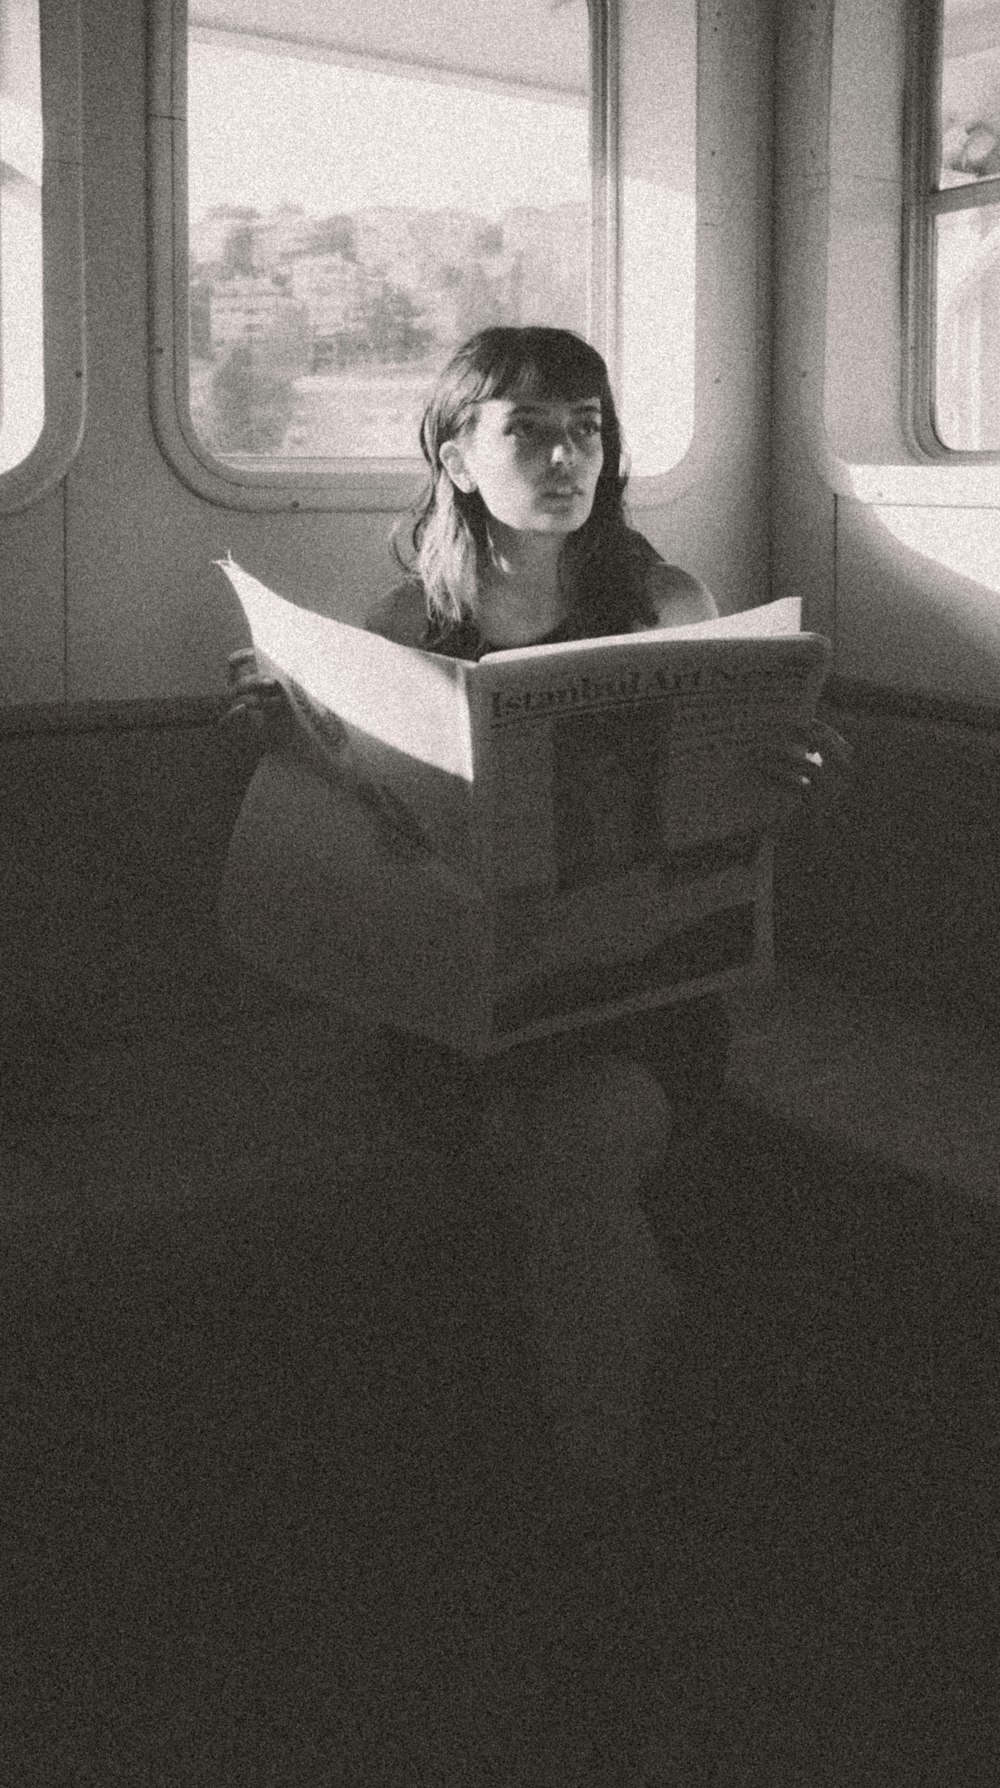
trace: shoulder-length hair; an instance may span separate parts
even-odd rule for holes
[[[459,491],[440,461],[440,448],[474,424],[478,404],[492,399],[567,403],[600,398],[603,460],[588,521],[565,540],[559,567],[582,631],[596,635],[628,630],[634,624],[654,625],[656,616],[643,593],[643,570],[655,554],[629,527],[624,506],[627,471],[620,425],[604,359],[589,343],[570,331],[556,328],[495,326],[479,331],[459,348],[441,374],[422,421],[420,439],[430,478],[410,522],[411,551],[404,556],[396,536],[393,544],[400,562],[422,585],[432,632],[441,638],[460,628],[471,616],[475,594],[490,559],[487,510],[479,493]]]

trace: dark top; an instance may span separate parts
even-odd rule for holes
[[[572,611],[557,628],[536,641],[524,643],[541,644],[613,635],[659,625],[667,627],[714,618],[718,611],[709,592],[700,581],[677,566],[666,563],[642,535],[629,532],[632,563],[625,575],[633,584],[638,572],[639,594],[623,594],[617,589]],[[397,586],[368,616],[366,628],[396,642],[444,655],[475,661],[490,652],[507,648],[484,639],[473,616],[466,616],[457,626],[442,627],[429,619],[425,593],[416,574]]]

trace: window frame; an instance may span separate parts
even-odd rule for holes
[[[151,403],[155,433],[165,457],[189,489],[223,507],[261,511],[397,511],[413,503],[425,480],[421,457],[311,462],[300,458],[280,472],[274,463],[263,469],[235,466],[212,455],[199,439],[191,422],[188,393],[188,292],[186,96],[187,0],[150,0],[148,133],[151,348]],[[606,359],[615,385],[620,363],[618,273],[619,118],[618,113],[617,0],[587,0],[590,25],[591,253],[592,338]]]
[[[23,459],[0,474],[0,514],[14,513],[35,503],[64,477],[83,440],[86,394],[82,141],[81,25],[79,0],[39,0],[41,95],[43,138],[41,213],[42,246],[43,420],[39,437]]]
[[[1000,449],[954,448],[943,441],[936,429],[937,361],[937,278],[935,240],[937,219],[944,215],[1000,203],[1000,174],[940,189],[935,185],[941,150],[938,124],[943,53],[943,0],[924,0],[916,12],[908,43],[903,149],[907,183],[904,195],[904,271],[905,275],[904,388],[905,420],[913,445],[923,457],[956,465],[990,466],[1000,464]]]

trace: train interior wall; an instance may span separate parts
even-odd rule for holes
[[[453,1267],[447,1163],[410,1162],[402,1087],[384,1084],[376,1035],[264,980],[221,948],[213,910],[224,854],[258,748],[220,718],[225,655],[244,641],[213,560],[228,552],[276,587],[355,619],[390,574],[387,515],[260,515],[214,508],[181,485],[158,448],[149,413],[144,7],[140,0],[83,0],[83,72],[88,367],[86,433],[69,473],[37,503],[0,519],[0,1013],[0,1114],[8,1492],[5,1593],[12,1679],[0,1728],[0,1778],[55,1783],[515,1781],[511,1760],[542,1718],[536,1698],[495,1742],[504,1766],[477,1776],[469,1763],[496,1709],[497,1679],[458,1618],[446,1494],[433,1413],[458,1390],[442,1369],[475,1293]],[[994,1780],[996,1358],[997,1026],[1000,956],[996,581],[987,574],[998,507],[948,512],[949,566],[930,557],[910,491],[897,508],[863,495],[866,415],[840,415],[836,467],[823,406],[824,361],[865,333],[842,290],[834,339],[824,257],[833,199],[884,247],[898,218],[898,165],[873,162],[832,178],[830,144],[850,91],[892,136],[899,117],[901,0],[851,0],[852,41],[836,38],[834,0],[701,0],[698,412],[711,422],[696,468],[639,525],[733,609],[792,593],[836,647],[826,711],[856,747],[851,787],[830,816],[790,824],[778,854],[775,988],[745,1006],[730,1060],[732,1104],[760,1114],[731,1159],[668,1181],[662,1222],[713,1315],[691,1319],[692,1401],[655,1436],[662,1601],[675,1619],[666,1739],[643,1782],[972,1781]],[[346,1719],[357,1742],[409,1745],[409,1770],[350,1764]],[[896,253],[861,299],[891,329]],[[586,1676],[576,1684],[579,1742],[598,1700]],[[847,1191],[823,1177],[846,1153],[863,1163]],[[544,1780],[626,1780],[569,1771],[565,1745]],[[892,385],[883,364],[853,382],[864,399]],[[477,1515],[480,1540],[505,1518],[494,1502]]]
[[[990,587],[900,547],[887,516],[837,492],[816,451],[815,345],[802,339],[807,325],[829,338],[816,245],[839,189],[832,115],[860,54],[890,88],[901,79],[891,5],[883,28],[837,48],[832,6],[772,10],[765,6],[700,8],[698,404],[713,418],[696,472],[638,520],[661,548],[703,577],[729,611],[774,594],[802,594],[807,621],[833,636],[836,654],[829,708],[858,747],[851,792],[825,823],[790,826],[779,853],[778,976],[800,988],[798,1029],[773,1001],[749,1015],[733,1068],[758,1095],[830,1123],[858,1122],[853,1087],[866,1062],[889,1072],[894,1049],[881,1046],[873,1008],[868,1029],[834,1024],[833,1011],[855,987],[884,1014],[902,1006],[925,1039],[965,1026],[971,1050],[986,1049],[997,1001],[996,665],[1000,636]],[[213,897],[226,842],[253,760],[252,747],[216,724],[225,656],[243,637],[212,561],[228,550],[278,588],[355,619],[390,575],[388,514],[263,515],[217,508],[185,488],[161,455],[150,423],[145,161],[145,32],[142,6],[88,0],[82,38],[88,353],[87,414],[82,447],[64,479],[40,501],[2,520],[5,623],[0,731],[6,846],[0,876],[5,921],[3,1053],[12,1068],[30,1053],[83,1049],[209,1010],[224,1021],[282,998],[221,953],[213,929]],[[900,176],[878,139],[868,174],[856,133],[850,199],[859,215]],[[968,1117],[936,1113],[948,1149],[989,1150]],[[882,1128],[921,1150],[898,1106],[913,1099],[884,1086]],[[932,1039],[918,1076],[946,1095]],[[981,536],[1000,512],[971,511]],[[825,1064],[820,1074],[795,1072],[803,1060]]]

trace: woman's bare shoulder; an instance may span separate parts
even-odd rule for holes
[[[645,591],[658,616],[658,624],[665,627],[685,625],[717,618],[719,613],[715,600],[705,585],[690,573],[679,567],[658,559],[647,567],[645,578]]]
[[[418,581],[408,580],[395,588],[377,603],[365,618],[365,629],[397,643],[417,647],[424,645],[427,627],[427,614],[423,592]]]

